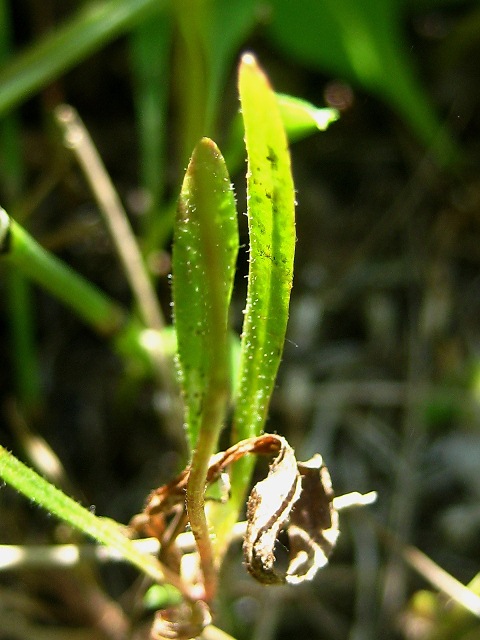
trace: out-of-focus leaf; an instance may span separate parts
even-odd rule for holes
[[[167,121],[170,58],[172,27],[170,15],[165,12],[154,20],[145,20],[131,33],[130,42],[134,87],[134,96],[137,114],[136,120],[139,136],[139,145],[141,157],[142,186],[146,188],[151,200],[149,210],[158,211],[166,180],[165,171],[165,141],[168,128]],[[147,216],[146,226],[152,223],[151,216]]]
[[[222,103],[221,97],[226,77],[237,54],[238,50],[256,23],[258,0],[214,0],[210,5],[211,14],[210,29],[206,45],[208,53],[210,80],[210,89],[208,99],[207,111],[208,115],[207,122],[215,119],[219,107]]]
[[[458,157],[459,151],[451,137],[442,125],[417,77],[414,63],[402,29],[403,13],[403,3],[399,0],[305,0],[272,0],[272,17],[267,30],[269,37],[288,55],[293,56],[301,63],[341,77],[361,85],[387,101],[401,117],[405,119],[418,137],[426,146],[433,149],[441,163],[446,164]]]
[[[106,0],[102,2],[95,2],[80,8],[74,16],[15,57],[0,70],[0,116],[26,100],[42,87],[61,75],[92,53],[123,33],[137,26],[142,20],[158,13],[166,4],[164,0]]]
[[[289,141],[293,142],[319,131],[325,131],[331,123],[335,122],[340,116],[338,110],[330,108],[319,108],[305,100],[284,94],[277,94],[277,97],[281,116]]]

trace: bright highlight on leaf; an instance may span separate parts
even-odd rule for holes
[[[248,158],[247,191],[247,207],[250,241],[250,262],[246,309],[243,329],[239,394],[235,414],[235,435],[237,439],[258,435],[263,428],[274,383],[283,350],[293,276],[293,265],[295,241],[294,192],[287,141],[276,97],[266,77],[251,54],[244,54],[240,65],[239,86]]]
[[[296,141],[314,133],[317,131],[325,131],[330,124],[338,120],[340,116],[338,110],[330,108],[319,108],[307,101],[285,94],[276,94],[284,127],[285,127],[290,142]]]

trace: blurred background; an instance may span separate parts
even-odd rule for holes
[[[298,201],[296,265],[288,338],[267,429],[286,435],[301,460],[321,451],[330,471],[336,493],[378,491],[376,505],[341,514],[341,537],[329,565],[312,582],[295,588],[264,588],[252,581],[242,565],[240,544],[233,546],[225,564],[217,624],[238,639],[341,639],[472,640],[480,637],[479,618],[443,593],[452,577],[480,594],[480,166],[480,8],[478,3],[449,0],[229,0],[105,0],[92,3],[69,0],[0,0],[0,204],[44,246],[125,307],[132,305],[130,289],[91,190],[73,156],[64,147],[52,110],[65,101],[77,110],[94,141],[124,205],[149,268],[166,318],[170,321],[169,271],[174,203],[191,150],[201,135],[213,136],[226,156],[237,193],[239,214],[245,211],[243,150],[231,124],[238,110],[236,67],[241,51],[253,51],[277,90],[339,111],[341,117],[325,131],[292,142],[291,153]],[[58,455],[55,481],[97,512],[125,523],[141,509],[149,489],[168,481],[184,462],[183,434],[165,419],[165,393],[134,361],[83,323],[74,313],[0,260],[0,443],[45,473],[37,450]],[[141,602],[144,589],[133,568],[89,565],[70,569],[0,571],[0,640],[148,638],[148,617]],[[8,487],[0,488],[0,544],[67,542],[76,537]],[[231,324],[240,332],[248,261],[244,251],[240,257]],[[240,214],[242,244],[248,243],[245,218]],[[428,564],[417,548],[437,564]]]

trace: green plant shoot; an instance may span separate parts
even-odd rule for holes
[[[223,158],[214,143],[205,137],[196,146],[189,164],[180,194],[173,252],[173,295],[180,378],[185,401],[187,435],[193,452],[186,501],[191,529],[197,541],[207,600],[214,596],[216,585],[216,571],[204,507],[205,486],[209,461],[216,448],[219,435],[224,422],[231,387],[228,315],[238,248],[237,216],[233,191]]]
[[[246,308],[242,335],[239,374],[232,438],[233,442],[260,434],[265,424],[268,408],[283,350],[287,325],[290,295],[292,284],[295,241],[295,199],[288,144],[276,96],[268,80],[251,54],[244,54],[239,69],[239,88],[248,160],[247,185],[247,209],[250,243],[250,260]],[[232,527],[238,516],[251,476],[254,460],[246,456],[234,466],[232,474],[231,498],[226,513],[214,515],[218,552],[219,556],[223,553]]]
[[[223,159],[215,144],[210,139],[202,139],[194,150],[181,191],[174,237],[173,258],[173,289],[174,315],[177,337],[179,374],[185,402],[187,437],[192,450],[196,447],[200,429],[218,434],[231,385],[230,378],[230,356],[228,328],[228,314],[238,249],[238,226],[234,195]],[[218,414],[212,417],[212,407],[218,405]]]
[[[242,339],[239,391],[234,418],[235,440],[258,435],[264,427],[271,396],[284,345],[293,275],[295,236],[294,208],[295,200],[288,145],[276,98],[266,77],[251,54],[245,54],[241,62],[239,80],[240,97],[245,128],[245,136],[248,158],[247,191],[250,244],[250,262],[246,308]]]
[[[182,589],[181,584],[171,572],[163,567],[156,558],[147,555],[137,549],[129,538],[123,533],[119,524],[110,519],[98,517],[65,494],[20,461],[0,445],[0,477],[24,495],[49,512],[77,529],[90,536],[100,543],[107,545],[118,551],[123,558],[138,568],[157,582],[162,582],[166,579]]]

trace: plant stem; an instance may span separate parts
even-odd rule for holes
[[[109,336],[116,334],[122,327],[127,319],[127,315],[121,307],[59,260],[44,249],[19,225],[2,209],[0,209],[0,256],[10,264],[17,268],[25,275],[39,284],[72,309],[85,321],[96,329],[99,333]]]
[[[35,503],[44,508],[52,514],[101,543],[117,550],[123,558],[138,568],[143,572],[158,582],[168,581],[182,592],[184,596],[190,598],[190,594],[177,575],[166,568],[155,558],[141,553],[135,546],[131,540],[124,535],[119,524],[113,520],[98,517],[58,489],[24,464],[0,445],[0,476],[9,484]]]
[[[61,105],[55,109],[55,117],[57,122],[62,129],[66,146],[72,150],[84,173],[100,208],[126,275],[137,302],[143,322],[147,327],[157,330],[164,329],[165,323],[153,287],[148,277],[144,263],[126,214],[119,197],[90,136],[78,114],[70,105]]]
[[[11,342],[11,349],[15,382],[15,391],[25,411],[30,415],[41,405],[41,387],[34,332],[34,316],[29,282],[20,273],[12,271],[8,275],[6,286]],[[2,119],[0,126],[0,156],[2,160],[2,192],[9,204],[19,201],[24,185],[25,170],[21,149],[21,140],[17,115],[13,113]],[[9,60],[11,53],[12,41],[10,7],[7,0],[0,0],[0,66]]]
[[[219,386],[216,385],[217,380],[212,380],[205,397],[205,408],[196,448],[193,453],[190,477],[188,482],[186,503],[191,528],[198,546],[202,571],[204,579],[205,598],[208,603],[215,596],[217,584],[217,570],[211,541],[209,528],[205,512],[205,489],[207,473],[210,460],[217,444],[228,397],[228,387],[224,384],[224,380],[218,380]]]

